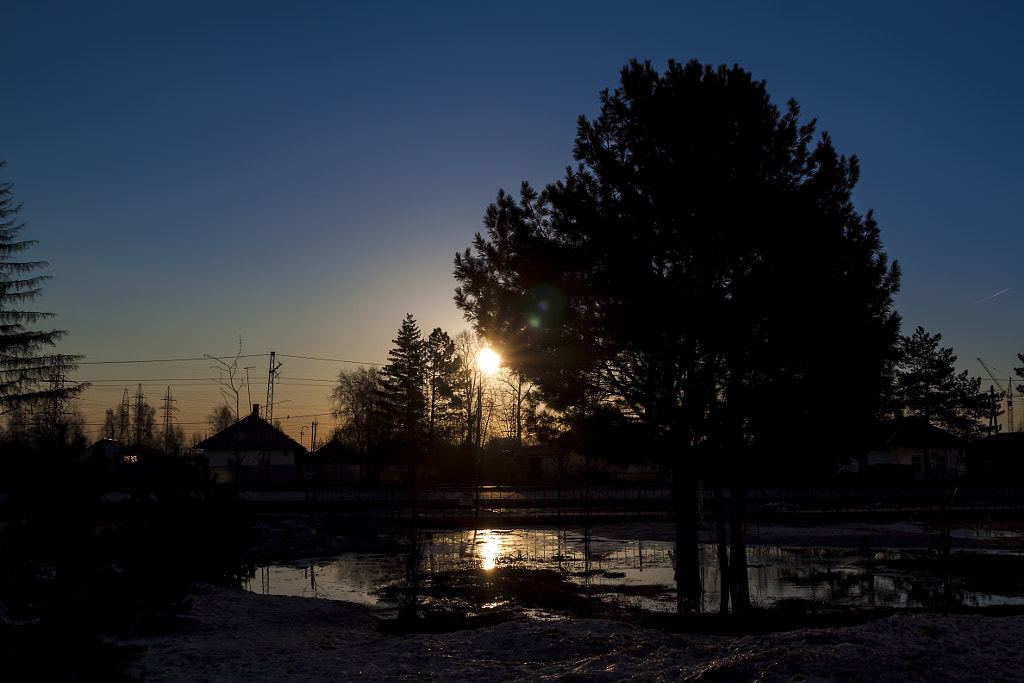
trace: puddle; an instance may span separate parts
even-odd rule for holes
[[[490,570],[503,567],[552,570],[619,603],[654,611],[674,611],[674,544],[663,531],[652,538],[630,537],[630,525],[619,525],[603,533],[598,529],[590,533],[580,529],[524,528],[473,530],[439,530],[423,532],[421,570],[425,576],[466,569]],[[748,574],[752,602],[763,607],[793,599],[872,608],[928,606],[943,596],[943,585],[936,561],[929,561],[928,549],[887,547],[880,550],[851,547],[787,547],[780,545],[753,545],[748,548]],[[258,593],[345,600],[377,607],[391,607],[381,597],[387,588],[405,580],[407,555],[348,553],[326,560],[258,567],[245,588]],[[979,581],[956,581],[955,597],[964,605],[1024,604],[1024,578],[986,584],[981,591],[973,588]],[[719,568],[714,545],[701,544],[704,611],[714,611],[718,605]],[[957,530],[958,538],[983,537],[983,531]]]

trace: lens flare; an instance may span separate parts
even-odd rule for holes
[[[545,284],[541,284],[528,289],[524,301],[525,309],[524,313],[527,321],[532,328],[539,330],[548,329],[558,324],[563,316],[566,305],[566,299],[564,294],[559,288]]]

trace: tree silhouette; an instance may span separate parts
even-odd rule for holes
[[[383,413],[380,407],[381,398],[379,373],[375,367],[361,367],[352,371],[341,370],[338,375],[337,384],[331,393],[332,411],[338,425],[332,437],[354,449],[360,456],[367,478],[375,480],[382,466],[379,458],[372,457],[378,455],[384,432]]]
[[[227,404],[213,408],[207,418],[207,422],[213,434],[218,433],[232,426],[238,421],[234,413]]]
[[[480,368],[478,360],[481,349],[480,340],[467,330],[462,330],[453,340],[458,364],[453,387],[453,403],[460,415],[459,426],[463,443],[481,448],[485,440],[490,414],[490,400],[487,406],[488,411],[485,416],[484,396],[488,388],[487,374]]]
[[[585,422],[592,416],[613,414],[670,469],[677,492],[677,574],[681,607],[698,607],[701,589],[694,491],[701,474],[726,478],[733,494],[733,558],[744,562],[743,493],[758,462],[781,462],[781,451],[806,467],[826,436],[846,438],[871,419],[883,386],[883,369],[891,359],[899,321],[891,306],[900,275],[882,251],[877,223],[853,210],[851,193],[859,174],[857,159],[838,155],[826,133],[813,145],[814,122],[801,126],[794,100],[783,115],[771,102],[764,86],[741,69],[670,62],[664,75],[635,60],[622,70],[619,89],[601,92],[601,113],[595,120],[579,119],[573,155],[580,164],[540,194],[524,182],[518,199],[502,191],[484,215],[486,233],[455,258],[456,302],[477,331],[515,369],[537,384],[546,402]],[[745,564],[734,573],[744,607]],[[842,389],[822,398],[837,379],[842,359]]]
[[[961,463],[940,461],[939,472],[935,471],[931,450],[936,444],[927,440],[931,425],[937,425],[963,438],[975,437],[981,430],[983,423],[991,410],[990,397],[980,390],[981,378],[970,378],[966,369],[957,375],[954,368],[957,357],[949,347],[940,347],[941,334],[930,335],[919,325],[912,335],[899,337],[899,354],[894,373],[895,399],[904,412],[915,416],[924,422],[926,438],[923,444],[922,462],[923,474],[927,479],[937,474],[944,487],[938,508],[940,536],[939,553],[946,569],[945,588],[947,592],[951,589],[949,566],[954,505],[958,489],[956,479],[960,472]]]
[[[389,363],[382,368],[379,375],[381,404],[388,439],[395,454],[407,468],[409,477],[414,477],[423,457],[423,451],[426,446],[426,363],[425,346],[421,331],[412,315],[407,314],[389,352]]]
[[[352,371],[342,370],[338,372],[337,384],[331,393],[332,411],[342,433],[341,438],[362,454],[367,454],[374,440],[372,434],[380,430],[372,425],[378,420],[380,411],[378,407],[380,389],[379,382],[379,373],[375,367],[361,367]]]
[[[898,361],[895,367],[895,394],[897,403],[903,412],[921,418],[926,424],[939,426],[961,437],[968,438],[978,435],[991,409],[988,396],[981,391],[981,378],[969,377],[967,369],[956,374],[955,365],[957,358],[952,348],[939,346],[941,334],[929,334],[919,325],[911,336],[900,336]]]
[[[75,368],[75,362],[81,357],[44,353],[67,333],[61,329],[35,330],[32,326],[54,315],[24,308],[42,294],[42,284],[51,276],[33,274],[48,265],[45,261],[21,261],[21,255],[36,244],[36,240],[23,240],[19,235],[26,225],[18,219],[22,205],[13,203],[12,182],[0,182],[0,416],[26,403],[41,402],[54,403],[78,394],[84,389],[84,385],[68,386],[65,373]],[[1,169],[6,162],[0,162]]]
[[[1019,394],[1024,394],[1024,384],[1020,384],[1014,387],[1011,381],[1007,391],[1008,394],[1012,393],[1015,389]],[[1019,378],[1024,378],[1024,367],[1015,367],[1014,370],[1015,375]],[[1024,354],[1018,353],[1018,361],[1024,364]]]
[[[236,356],[223,358],[204,354],[205,357],[215,362],[213,368],[218,370],[218,378],[213,380],[221,387],[220,392],[229,407],[234,402],[234,421],[240,420],[243,416],[240,411],[240,391],[246,387],[248,374],[246,370],[246,379],[242,379],[238,373],[240,369],[244,370],[246,368],[239,368],[239,362],[242,357],[242,341],[240,337]]]
[[[454,389],[460,364],[455,349],[455,344],[449,335],[440,328],[435,328],[424,342],[425,378],[425,395],[427,403],[427,426],[428,440],[432,450],[439,441],[446,440],[453,426],[454,400]]]

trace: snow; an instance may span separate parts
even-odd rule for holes
[[[431,680],[442,681],[816,681],[1019,681],[1024,660],[1024,616],[939,615],[905,612],[852,627],[808,629],[745,637],[666,634],[613,621],[571,620],[516,622],[446,634],[383,635],[375,628],[382,615],[369,606],[335,600],[255,594],[232,589],[202,585],[182,628],[170,635],[133,638],[125,642],[146,647],[134,673],[150,682],[363,681]]]

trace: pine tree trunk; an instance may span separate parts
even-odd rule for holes
[[[735,484],[731,489],[731,552],[730,571],[733,606],[734,611],[738,613],[750,610],[750,601],[746,553],[746,489],[744,484]]]
[[[700,559],[697,530],[698,516],[696,501],[697,481],[692,475],[683,475],[677,472],[675,478],[673,494],[676,524],[676,560],[675,575],[677,587],[677,608],[679,613],[690,611],[700,611],[702,589],[700,569]]]
[[[727,614],[729,610],[729,598],[731,581],[730,574],[730,565],[728,553],[728,539],[726,521],[726,513],[723,488],[721,484],[717,484],[714,491],[716,506],[716,520],[717,552],[719,561],[720,579],[720,603],[719,610],[720,614]]]

